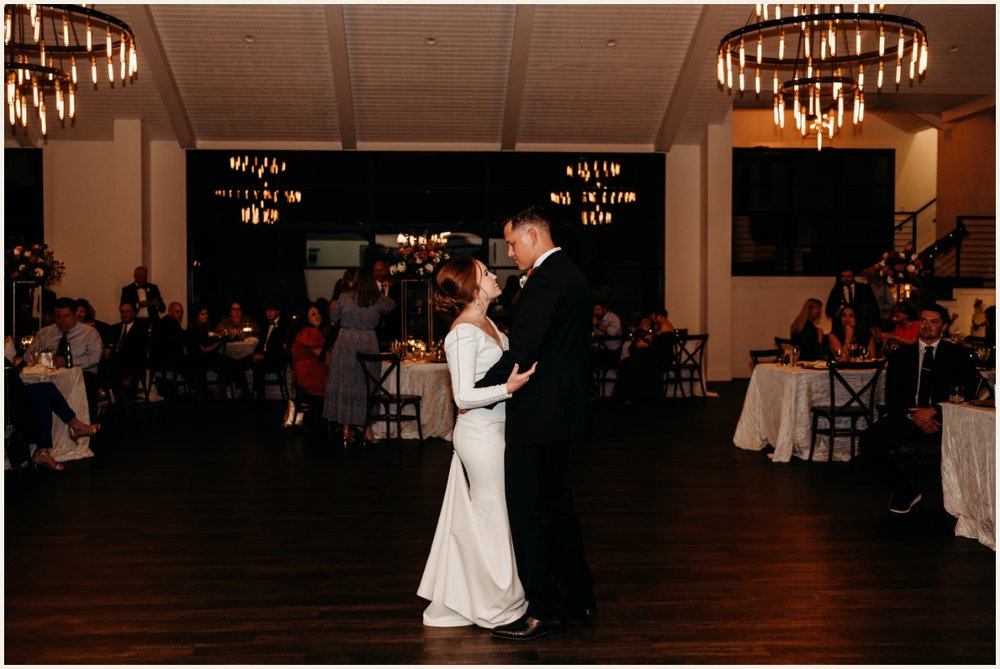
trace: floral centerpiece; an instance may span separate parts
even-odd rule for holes
[[[390,265],[389,270],[392,275],[402,278],[410,278],[427,279],[431,278],[439,265],[450,257],[445,249],[450,233],[445,232],[428,236],[423,235],[419,236],[400,234],[397,238],[398,247],[394,252],[395,261]]]
[[[883,281],[890,285],[896,285],[905,284],[918,285],[925,272],[923,264],[912,245],[908,245],[900,252],[891,251],[885,252],[877,266],[878,272]]]
[[[6,251],[5,264],[7,276],[11,281],[24,282],[31,282],[47,288],[57,285],[61,282],[65,271],[65,264],[55,259],[52,249],[46,244],[37,244],[16,246]]]
[[[919,258],[912,245],[908,245],[901,251],[888,251],[883,253],[881,260],[871,268],[873,277],[890,287],[893,299],[897,303],[916,298],[916,294],[926,270],[921,259]]]

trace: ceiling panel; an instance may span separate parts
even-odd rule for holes
[[[715,84],[715,48],[722,35],[747,21],[751,5],[724,5],[717,26],[700,26],[703,4],[577,5],[537,4],[523,52],[512,53],[517,5],[348,4],[343,6],[347,60],[336,71],[349,73],[353,117],[359,149],[392,146],[500,148],[511,61],[523,56],[527,63],[524,86],[510,101],[517,116],[515,146],[616,146],[651,151],[666,117],[676,129],[672,143],[699,143],[708,124],[720,123],[731,108],[770,106],[770,95],[729,95]],[[336,143],[341,141],[337,101],[327,20],[328,5],[273,5],[149,4],[152,35],[161,43],[166,65],[160,68],[155,45],[139,42],[139,77],[123,88],[80,86],[76,126],[64,129],[50,119],[50,140],[112,140],[114,119],[142,119],[145,133],[155,139],[176,139],[158,84],[172,73],[179,94],[168,96],[169,107],[187,113],[196,146],[217,143]],[[929,71],[923,82],[866,96],[869,113],[937,114],[973,99],[996,95],[996,5],[912,4],[888,7],[925,23],[931,44]],[[147,5],[100,5],[96,8],[133,23]],[[700,27],[714,35],[709,46],[689,54],[693,36]],[[678,99],[673,99],[680,73],[694,77]],[[926,128],[927,117],[915,124],[897,117],[896,127]]]

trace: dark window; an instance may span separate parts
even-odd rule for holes
[[[894,152],[890,150],[841,150],[828,148],[821,151],[810,149],[733,149],[733,274],[786,276],[807,275],[832,275],[844,267],[860,269],[873,263],[892,245],[894,192]]]

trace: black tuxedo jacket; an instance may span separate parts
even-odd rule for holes
[[[505,383],[515,363],[525,372],[536,360],[538,365],[534,376],[507,401],[506,443],[518,445],[558,441],[584,435],[587,427],[587,401],[590,382],[589,357],[592,320],[591,291],[584,276],[564,251],[559,250],[548,257],[530,276],[513,311],[509,349],[476,386],[487,386]]]
[[[828,296],[825,308],[825,313],[829,318],[834,319],[839,308],[846,305],[855,307],[856,311],[865,310],[864,316],[869,325],[878,325],[879,312],[878,303],[871,287],[867,284],[854,282],[854,299],[853,303],[847,301],[844,296],[843,286],[838,279]]]
[[[271,335],[270,339],[267,338],[267,331],[269,327],[269,323],[266,319],[261,323],[260,330],[258,337],[258,343],[254,351],[255,354],[263,354],[268,362],[278,362],[282,360],[286,349],[285,347],[289,324],[288,320],[284,317],[279,317],[277,325]]]
[[[968,350],[947,340],[940,340],[935,347],[931,378],[931,403],[936,406],[948,401],[950,386],[962,385],[967,399],[973,398],[978,385],[979,375]],[[886,384],[886,403],[891,415],[906,415],[909,409],[917,405],[916,399],[917,383],[919,376],[919,343],[900,347],[889,356],[888,360]]]
[[[158,300],[156,308],[149,308],[149,319],[154,320],[159,318],[159,314],[165,312],[166,306],[160,293],[159,288],[154,284],[148,282],[145,286],[147,299],[147,303],[154,299]],[[124,303],[131,303],[135,308],[138,316],[139,300],[138,287],[133,283],[122,288],[120,301],[119,304]]]
[[[116,347],[110,357],[117,369],[126,370],[132,373],[138,373],[145,369],[146,364],[149,335],[149,323],[140,319],[136,319],[122,341],[121,335],[124,324],[120,322],[111,326],[108,341],[104,342],[106,346],[112,346]]]

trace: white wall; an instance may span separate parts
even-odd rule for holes
[[[800,311],[805,299],[814,298],[825,302],[834,278],[820,277],[732,277],[732,335],[729,341],[731,348],[732,374],[733,378],[745,378],[751,376],[749,350],[770,348],[774,346],[774,336],[789,337],[791,324]],[[824,333],[830,331],[831,322],[824,316],[820,326]]]
[[[55,289],[59,296],[86,297],[95,307],[98,319],[111,323],[118,322],[118,304],[121,288],[131,282],[134,268],[142,264],[150,269],[150,281],[159,285],[165,300],[186,303],[187,273],[185,155],[175,142],[148,142],[144,139],[140,121],[116,121],[114,142],[88,142],[66,141],[50,142],[43,147],[44,213],[45,239],[67,268],[64,280]]]
[[[150,281],[157,284],[166,302],[177,301],[185,306],[185,327],[191,314],[187,313],[188,306],[187,227],[186,152],[174,142],[159,141],[149,143],[149,228],[148,237],[152,253],[143,260],[149,270]]]

